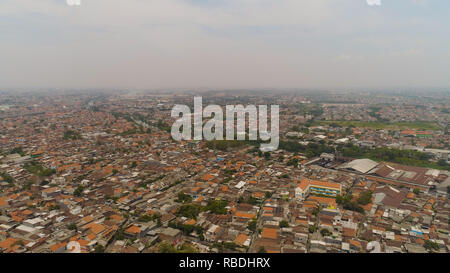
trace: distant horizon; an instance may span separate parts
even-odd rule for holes
[[[120,87],[0,87],[0,92],[4,92],[17,91],[21,92],[58,91],[100,91],[147,92],[184,92],[195,91],[202,92],[215,91],[219,92],[228,91],[232,92],[239,91],[269,91],[282,92],[286,91],[291,92],[313,91],[322,92],[400,92],[418,92],[422,91],[439,92],[450,92],[450,86],[446,87],[432,86],[394,86],[392,87],[232,87],[228,88],[218,87],[180,87],[142,88]]]

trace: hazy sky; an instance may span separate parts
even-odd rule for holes
[[[0,87],[66,87],[191,88],[195,87],[218,88],[246,88],[295,87],[300,88],[418,86],[450,86],[450,0],[381,0],[381,6],[367,4],[367,0],[81,0],[81,6],[68,6],[65,0],[0,0]]]

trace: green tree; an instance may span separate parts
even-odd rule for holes
[[[279,226],[280,228],[284,228],[289,227],[289,224],[287,220],[283,220],[279,222]]]
[[[80,185],[81,186],[78,186],[75,190],[73,194],[78,197],[81,196],[82,193],[84,189],[84,187]]]
[[[446,160],[442,159],[441,159],[436,163],[440,166],[448,166],[448,164]]]
[[[70,223],[72,224],[69,224],[67,228],[70,230],[75,230],[76,232],[77,228],[77,227],[75,223]]]
[[[257,221],[255,220],[251,220],[250,222],[249,220],[247,227],[250,231],[255,232],[256,230],[257,225]]]
[[[331,234],[329,230],[324,228],[323,230],[322,228],[320,232],[322,236],[327,236],[331,235]]]
[[[426,240],[424,244],[424,247],[428,250],[439,250],[439,245],[436,243],[432,241],[428,240]]]
[[[258,203],[258,200],[252,196],[250,196],[247,201],[248,204],[255,205]]]
[[[160,242],[158,246],[158,252],[161,253],[175,253],[177,252],[176,248],[172,245],[166,242]]]
[[[103,245],[99,244],[98,243],[95,247],[93,252],[96,253],[104,253],[105,249],[105,247]]]
[[[372,192],[370,191],[366,191],[362,193],[361,193],[357,200],[358,204],[362,205],[366,205],[370,203],[371,201],[372,196]]]
[[[257,252],[258,253],[267,253],[267,252],[264,246],[260,246],[260,247]]]
[[[294,158],[292,159],[287,162],[287,166],[292,166],[297,167],[299,162],[298,158]]]
[[[192,197],[188,195],[181,191],[180,191],[177,196],[176,202],[185,203],[190,203],[192,201]]]
[[[191,204],[185,204],[178,208],[178,209],[176,213],[177,215],[182,216],[193,219],[196,219],[201,210],[201,207],[197,205]]]
[[[64,132],[64,134],[63,138],[66,140],[77,140],[82,138],[80,133],[72,130],[68,130]]]
[[[140,222],[148,222],[152,220],[152,216],[151,216],[147,214],[144,214],[142,215],[138,218],[139,223]]]
[[[212,213],[219,214],[226,214],[227,212],[226,206],[228,205],[228,201],[224,200],[209,200],[207,206],[202,209],[205,211],[211,211]]]
[[[1,172],[0,173],[0,177],[2,177],[4,181],[12,185],[14,182],[14,178],[11,176],[5,173]]]

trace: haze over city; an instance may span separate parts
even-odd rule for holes
[[[450,87],[448,68],[450,56],[450,20],[448,16],[449,2],[438,0],[385,0],[379,5],[370,5],[364,0],[276,0],[82,0],[80,6],[69,6],[65,0],[2,0],[0,6],[0,88],[24,87],[29,88],[209,88],[335,88],[360,87],[374,88],[395,87]]]

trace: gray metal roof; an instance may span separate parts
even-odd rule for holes
[[[357,171],[361,173],[366,173],[378,165],[378,163],[372,160],[368,159],[358,159],[345,163],[338,167],[340,169],[351,169]]]

